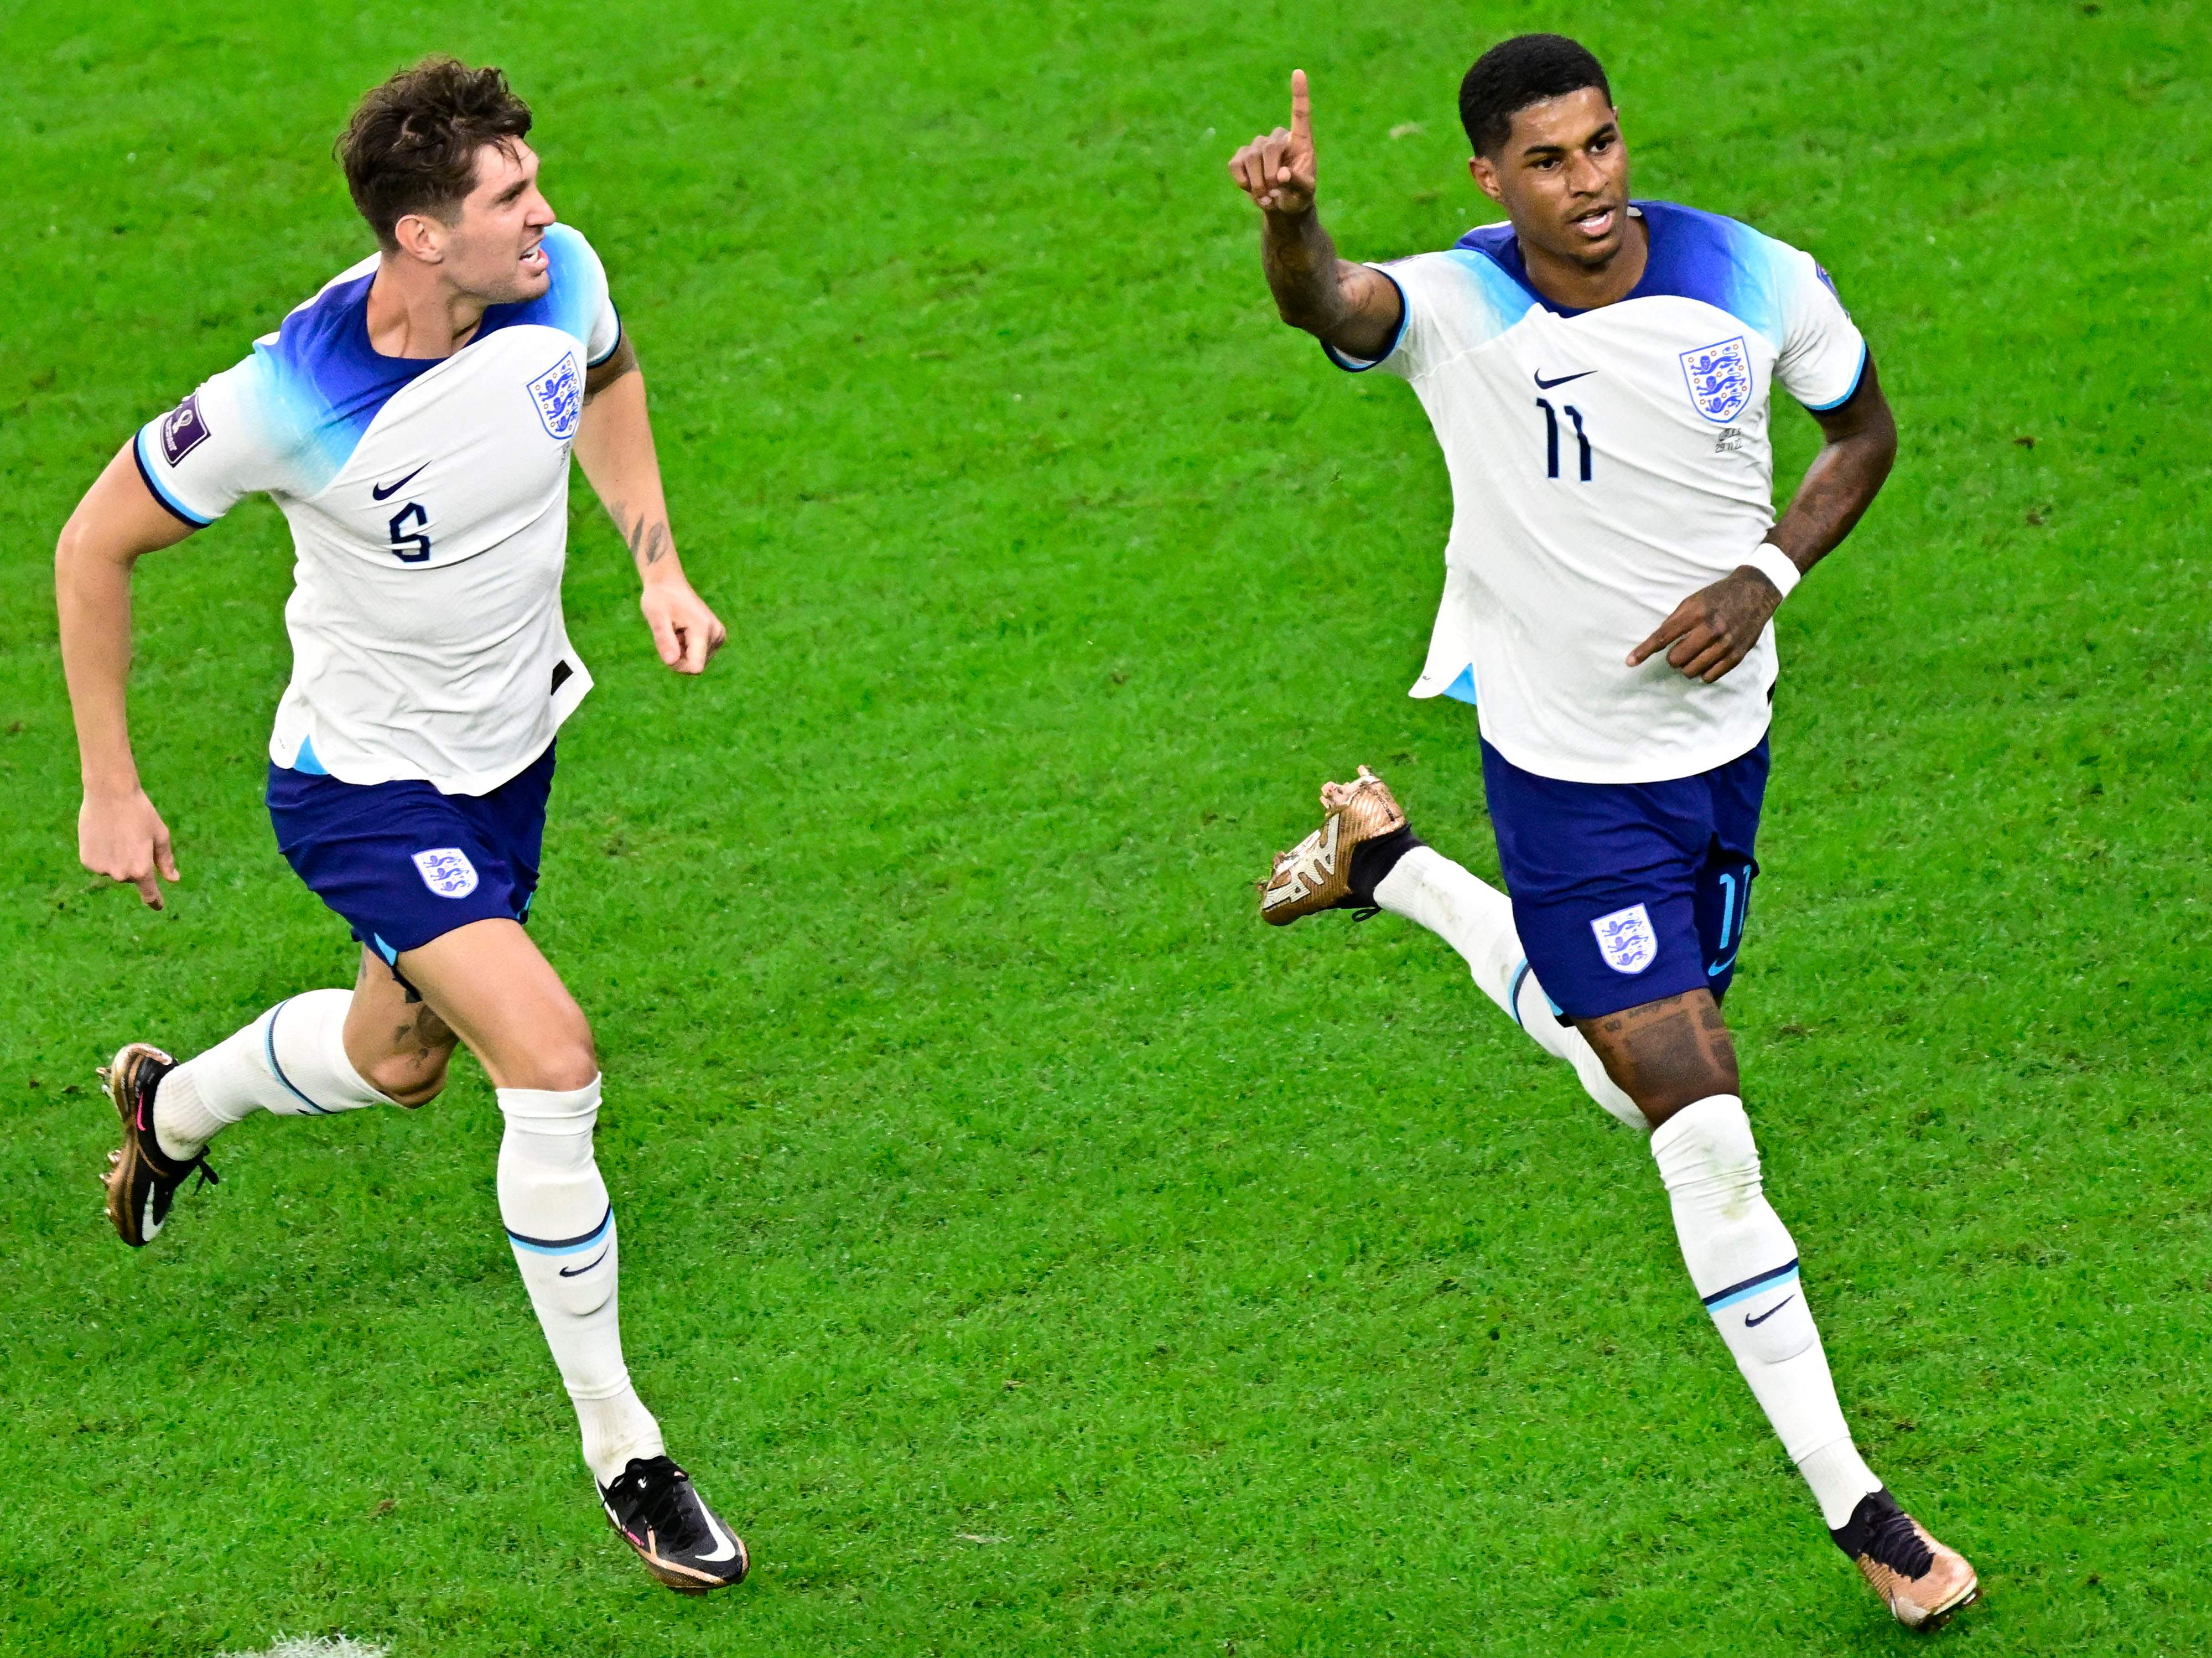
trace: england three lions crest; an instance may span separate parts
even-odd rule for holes
[[[1742,338],[1739,337],[1679,354],[1692,402],[1704,418],[1715,424],[1727,424],[1751,402],[1753,374],[1748,350]]]
[[[582,399],[581,381],[573,352],[565,354],[557,363],[527,385],[545,430],[556,441],[566,442],[574,436],[579,424]]]
[[[1655,961],[1659,945],[1645,905],[1640,903],[1592,920],[1590,925],[1605,963],[1617,972],[1630,975],[1641,973]]]
[[[477,889],[479,877],[466,853],[459,848],[449,847],[426,850],[410,855],[428,889],[441,898],[456,899],[466,897]]]

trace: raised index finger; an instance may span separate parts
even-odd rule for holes
[[[1295,141],[1310,143],[1310,106],[1307,78],[1303,70],[1293,70],[1291,76],[1291,133]]]

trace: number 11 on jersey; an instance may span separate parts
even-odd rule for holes
[[[1544,412],[1547,429],[1547,476],[1551,479],[1560,478],[1560,428],[1558,413],[1563,411],[1573,424],[1575,436],[1579,452],[1579,481],[1590,482],[1593,476],[1593,449],[1585,432],[1582,412],[1573,405],[1564,405],[1563,411],[1556,411],[1547,399],[1538,398],[1534,402]]]

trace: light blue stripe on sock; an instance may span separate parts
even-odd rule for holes
[[[1796,1281],[1800,1274],[1799,1262],[1794,1260],[1785,1266],[1732,1287],[1705,1301],[1705,1304],[1709,1311],[1717,1312],[1785,1283]]]

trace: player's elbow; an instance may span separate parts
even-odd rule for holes
[[[1289,293],[1277,293],[1275,298],[1279,318],[1286,326],[1325,339],[1341,320],[1333,310],[1315,304],[1309,296]]]
[[[65,593],[97,572],[103,542],[81,505],[64,525],[57,539],[55,553],[55,576],[58,590]]]
[[[112,533],[112,527],[103,524],[89,495],[66,521],[56,541],[55,564],[58,580],[75,573],[89,572],[103,564],[126,571],[135,564],[138,552]]]

